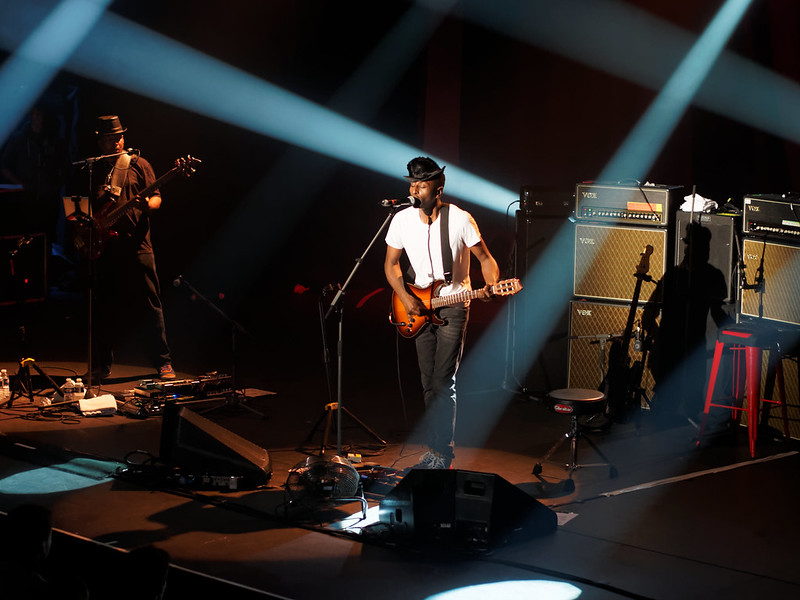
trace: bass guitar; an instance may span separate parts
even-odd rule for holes
[[[601,386],[607,397],[606,414],[612,420],[623,421],[634,408],[639,400],[639,391],[646,353],[641,360],[631,365],[629,349],[633,333],[636,311],[643,281],[653,282],[652,277],[648,274],[650,257],[654,252],[653,246],[647,245],[640,255],[640,260],[634,275],[636,281],[624,332],[621,338],[616,338],[612,343],[609,353],[608,368],[605,380]]]
[[[462,303],[480,297],[484,294],[484,289],[466,291],[440,296],[439,292],[446,282],[442,281],[437,281],[424,288],[407,284],[407,289],[423,303],[427,310],[423,315],[412,316],[408,314],[399,297],[394,291],[392,295],[392,308],[389,318],[390,324],[396,326],[400,335],[409,339],[415,337],[428,322],[438,326],[445,323],[436,313],[437,309]],[[522,286],[519,280],[515,278],[498,282],[490,287],[490,296],[507,296],[515,294],[522,290]]]
[[[118,235],[112,228],[122,217],[135,208],[142,210],[146,207],[146,199],[157,189],[178,174],[189,177],[196,171],[195,166],[202,161],[191,156],[176,159],[175,166],[141,191],[135,196],[123,201],[119,201],[118,197],[109,193],[112,199],[90,217],[85,217],[75,223],[74,232],[74,243],[76,248],[81,255],[92,260],[99,258],[102,254],[109,239]]]

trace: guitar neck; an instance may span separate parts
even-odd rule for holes
[[[431,308],[434,309],[457,304],[473,299],[477,298],[480,292],[480,291],[469,290],[467,291],[460,292],[453,294],[431,298]]]
[[[116,204],[103,218],[103,226],[110,227],[116,223],[126,212],[135,206],[139,199],[145,199],[163,184],[173,177],[177,169],[173,168],[137,194],[123,202]]]

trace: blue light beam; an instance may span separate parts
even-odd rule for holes
[[[383,174],[397,177],[397,164],[405,165],[409,157],[421,154],[419,149],[388,137],[377,131],[294,94],[111,13],[105,13],[65,66],[76,73],[246,129]],[[448,171],[448,189],[450,194],[479,205],[501,211],[516,198],[517,194],[450,164]],[[141,69],[142,64],[159,65],[159,68]]]
[[[630,178],[641,180],[652,165],[713,66],[750,4],[752,0],[727,0],[676,70],[600,175],[599,180],[606,181]]]
[[[0,106],[4,107],[0,121],[0,140],[6,140],[16,125],[37,99],[58,71],[102,15],[111,0],[63,0],[30,34],[5,63],[0,71]],[[18,36],[24,35],[25,27],[15,29]],[[3,38],[7,37],[4,30]]]

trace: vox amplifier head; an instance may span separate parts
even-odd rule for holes
[[[632,225],[666,226],[678,207],[678,191],[683,188],[676,186],[650,185],[633,186],[588,183],[581,183],[576,186],[575,200],[576,204],[575,215],[578,220],[598,222],[617,223]]]

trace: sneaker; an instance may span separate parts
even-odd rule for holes
[[[177,377],[172,365],[173,364],[167,363],[159,368],[158,378],[162,380],[175,380]]]

